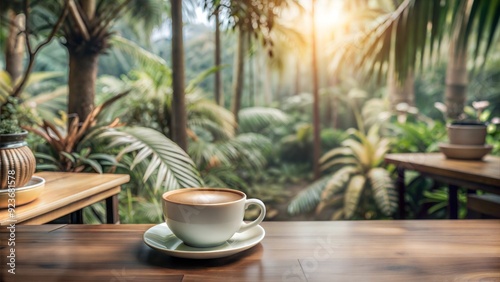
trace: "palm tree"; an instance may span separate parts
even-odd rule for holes
[[[25,27],[25,18],[24,14],[18,14],[11,9],[7,9],[7,14],[8,20],[12,23],[9,25],[8,34],[6,39],[5,54],[5,69],[9,74],[11,78],[14,82],[22,75],[23,71],[23,58],[25,50],[25,46],[24,37],[22,32]]]
[[[321,152],[320,135],[320,124],[319,101],[319,82],[316,49],[316,28],[315,7],[316,1],[314,0],[312,2],[312,30],[311,34],[312,38],[311,40],[312,44],[312,61],[313,83],[313,148],[313,167],[314,179],[316,180],[320,177],[320,173],[319,160]]]
[[[97,64],[99,55],[106,51],[110,46],[108,42],[112,33],[111,29],[116,20],[122,17],[132,24],[142,24],[144,31],[149,32],[156,25],[160,25],[164,2],[159,0],[150,0],[146,1],[132,0],[111,1],[87,0],[74,1],[70,0],[69,4],[71,17],[64,23],[62,35],[69,53],[69,70],[68,83],[69,87],[68,108],[68,115],[76,114],[81,120],[85,119],[94,107],[96,76],[97,78]]]
[[[186,133],[187,123],[187,119],[185,106],[184,79],[184,61],[183,38],[182,4],[182,1],[175,0],[171,0],[172,32],[172,59],[172,74],[173,90],[171,126],[172,134],[172,138],[183,150],[187,150],[187,137]]]
[[[237,117],[241,106],[242,97],[243,91],[244,79],[245,59],[245,55],[247,51],[248,39],[245,31],[242,27],[238,27],[237,31],[238,33],[237,42],[237,46],[235,54],[233,75],[232,90],[233,96],[231,102],[231,110],[234,116]],[[235,122],[238,122],[237,118]]]
[[[265,46],[272,46],[268,36],[273,27],[275,22],[282,10],[292,5],[299,5],[297,0],[290,1],[280,0],[256,0],[230,1],[204,0],[204,7],[209,10],[212,15],[217,8],[227,26],[233,28],[238,32],[237,49],[235,55],[235,59],[233,81],[233,97],[231,103],[231,108],[237,123],[238,113],[241,107],[244,77],[244,68],[245,62],[244,58],[249,43],[247,39],[252,37],[247,34],[257,36],[261,35]]]
[[[500,1],[460,0],[426,1],[405,0],[396,2],[397,6],[393,12],[383,15],[379,21],[365,33],[357,37],[356,48],[346,48],[343,54],[355,61],[358,68],[367,70],[369,74],[380,76],[381,73],[393,68],[396,79],[403,82],[409,72],[418,70],[418,66],[422,69],[426,60],[434,58],[441,46],[441,42],[446,38],[450,38],[450,50],[448,50],[448,63],[446,89],[446,102],[449,109],[447,114],[451,118],[457,118],[463,111],[463,107],[466,96],[467,75],[466,71],[467,53],[468,45],[474,45],[473,58],[486,57],[490,48],[494,43],[498,24],[500,17]],[[475,40],[474,44],[469,44],[474,34]],[[344,59],[340,64],[348,62]]]
[[[220,33],[221,29],[220,22],[220,18],[219,11],[221,7],[217,6],[214,12],[215,20],[215,52],[214,56],[215,60],[215,66],[219,67],[221,64],[221,38]],[[221,70],[217,70],[215,74],[214,94],[215,100],[218,105],[223,105],[222,86]]]

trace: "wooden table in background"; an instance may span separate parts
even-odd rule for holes
[[[148,247],[143,241],[143,233],[153,225],[60,225],[18,226],[16,232],[16,275],[7,274],[6,263],[7,247],[0,248],[1,281],[202,281],[393,281],[500,281],[500,220],[452,220],[422,221],[354,221],[320,222],[262,222],[266,235],[262,242],[254,247],[241,253],[220,259],[195,260],[174,258]],[[6,236],[7,232],[3,231],[0,236]]]
[[[411,170],[419,172],[438,181],[449,185],[449,215],[451,219],[456,219],[458,215],[458,206],[457,193],[458,187],[465,187],[470,190],[481,190],[489,193],[500,194],[500,157],[488,155],[480,161],[448,159],[441,153],[408,153],[404,154],[387,154],[384,161],[397,165],[398,175],[397,187],[399,191],[399,219],[405,219],[405,187],[404,176],[405,170]]]
[[[72,213],[73,223],[81,223],[82,217],[82,209],[92,204],[105,200],[107,213],[107,223],[115,223],[119,222],[118,211],[118,195],[120,191],[120,185],[127,183],[130,179],[130,175],[120,174],[73,173],[57,172],[41,172],[34,175],[44,178],[46,181],[44,189],[39,198],[30,203],[16,207],[16,224],[42,224]],[[7,225],[11,223],[7,209],[0,209],[0,225]]]

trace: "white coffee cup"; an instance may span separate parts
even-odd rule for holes
[[[185,188],[167,192],[163,194],[163,214],[168,226],[173,233],[186,244],[195,247],[213,247],[223,244],[237,232],[243,232],[261,223],[265,216],[266,210],[265,206],[262,201],[255,199],[247,199],[246,194],[238,190],[219,188]],[[245,209],[251,205],[257,205],[261,211],[259,217],[255,220],[249,223],[243,221]]]

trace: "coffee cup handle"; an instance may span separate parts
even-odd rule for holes
[[[261,200],[255,199],[247,199],[245,203],[245,210],[251,205],[257,205],[260,209],[260,214],[258,218],[253,221],[249,223],[242,222],[240,229],[236,232],[240,233],[245,231],[261,223],[263,220],[266,214],[266,208],[264,204]]]

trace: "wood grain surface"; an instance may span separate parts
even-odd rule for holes
[[[496,156],[488,155],[482,160],[466,160],[448,159],[441,153],[406,153],[404,154],[388,154],[385,158],[385,162],[394,164],[405,169],[413,170],[432,175],[444,177],[451,179],[466,181],[500,188],[500,157]]]
[[[82,208],[117,194],[121,191],[119,186],[129,181],[130,175],[121,174],[74,173],[54,172],[41,172],[34,175],[40,176],[45,179],[46,183],[43,192],[35,201],[15,208],[17,224],[25,223],[28,224],[38,224],[45,223]],[[0,209],[0,225],[5,225],[10,223],[9,214],[7,209]]]
[[[327,222],[266,222],[262,223],[267,235],[260,244],[244,252],[222,259],[196,260],[174,258],[150,248],[144,244],[142,236],[151,225],[72,225],[48,227],[44,226],[18,226],[16,232],[16,275],[8,274],[4,268],[7,251],[3,240],[0,260],[1,266],[0,281],[249,281],[480,281],[500,281],[500,220],[441,220],[437,221],[349,221]],[[6,229],[2,227],[2,240],[7,237]]]

